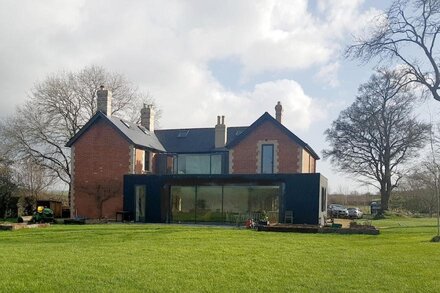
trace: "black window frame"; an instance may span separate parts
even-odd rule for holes
[[[173,157],[173,172],[174,174],[178,174],[179,166],[179,157],[182,156],[188,155],[201,156],[209,156],[209,168],[210,172],[208,173],[195,174],[191,173],[186,173],[184,174],[197,175],[206,174],[210,175],[214,175],[225,174],[226,167],[225,166],[225,154],[220,152],[214,152],[212,153],[182,153],[174,154]],[[220,173],[212,173],[213,159],[214,156],[219,156],[220,158]]]

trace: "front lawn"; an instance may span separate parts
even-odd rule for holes
[[[380,236],[354,235],[282,233],[257,232],[243,229],[195,226],[124,224],[72,226],[57,225],[47,228],[0,232],[0,292],[103,292],[143,292],[147,291],[162,292],[335,292],[440,292],[440,243],[428,242],[436,233],[435,219],[410,219],[402,218],[372,222],[382,228]]]

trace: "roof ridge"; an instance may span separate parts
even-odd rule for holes
[[[155,129],[155,131],[171,131],[188,130],[202,130],[215,129],[215,127],[200,127],[196,128],[178,128],[160,129]],[[225,128],[246,128],[250,126],[248,126],[228,126]]]

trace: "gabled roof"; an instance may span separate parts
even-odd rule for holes
[[[156,130],[155,133],[157,137],[166,150],[171,153],[201,153],[224,150],[226,149],[215,149],[215,128],[188,128],[184,129],[176,129]],[[227,143],[231,142],[248,127],[227,127]]]
[[[125,121],[116,117],[110,117],[99,111],[81,128],[81,130],[72,137],[66,144],[67,147],[71,147],[78,138],[85,132],[96,122],[102,119],[108,123],[116,130],[126,139],[131,143],[138,147],[165,152],[165,149],[160,142],[156,136],[154,132],[150,132],[150,131],[143,127],[130,122]]]
[[[78,133],[71,138],[65,145],[70,148],[80,136],[90,128],[93,124],[102,119],[108,123],[126,139],[131,143],[138,147],[154,150],[161,152],[178,153],[206,153],[216,151],[224,151],[238,144],[257,128],[265,122],[271,122],[291,139],[296,143],[308,151],[317,161],[319,157],[312,148],[266,112],[250,126],[232,127],[227,127],[227,140],[225,148],[215,149],[215,128],[198,128],[176,129],[158,130],[151,132],[141,126],[123,120],[116,117],[109,117],[102,112],[98,111],[81,129]]]
[[[296,143],[308,151],[316,160],[320,159],[314,150],[307,144],[294,134],[287,128],[274,118],[267,112],[266,112],[261,116],[235,139],[227,144],[225,147],[227,148],[231,148],[237,145],[255,130],[260,126],[266,122],[270,122],[284,133],[291,139]]]

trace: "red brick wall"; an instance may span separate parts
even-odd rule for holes
[[[300,173],[300,154],[301,148],[279,129],[269,122],[266,122],[260,126],[249,135],[246,138],[233,148],[232,157],[232,174],[255,174],[257,170],[257,145],[258,141],[266,140],[271,141],[277,141],[278,143],[277,153],[278,161],[278,173]],[[277,164],[275,161],[273,165]]]
[[[129,173],[130,156],[129,143],[110,125],[102,120],[98,120],[95,124],[84,133],[74,144],[74,175],[73,180],[74,202],[74,214],[90,218],[114,218],[116,211],[122,210],[123,206],[123,175]],[[99,207],[102,202],[102,209]]]

